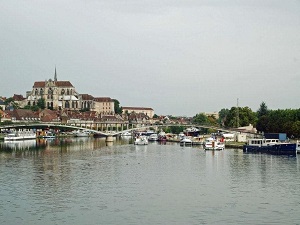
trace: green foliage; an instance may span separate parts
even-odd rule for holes
[[[219,111],[219,115],[218,122],[220,126],[224,126],[224,124],[226,120],[227,116],[229,113],[229,109],[226,109],[224,108]]]
[[[30,105],[26,105],[26,107],[25,105],[23,109],[31,110],[31,106]]]
[[[226,114],[226,118],[224,121],[224,125],[227,127],[232,127],[230,128],[236,127],[247,126],[250,124],[251,124],[255,125],[257,121],[257,118],[255,113],[248,107],[242,107],[236,108],[238,107],[232,107],[229,111],[227,115]]]
[[[166,133],[168,133],[179,134],[181,132],[183,132],[184,128],[183,126],[167,126],[169,127],[165,127],[161,129]]]
[[[122,114],[122,110],[123,110],[121,106],[120,108],[120,104],[118,100],[114,99],[113,102],[114,100],[114,110],[116,114]]]
[[[38,99],[37,103],[37,107],[41,109],[45,109],[46,105],[45,100],[44,98],[39,98],[41,99]]]
[[[32,106],[31,105],[31,110],[34,111],[38,111],[40,108],[36,105]]]
[[[256,129],[261,132],[270,133],[286,133],[289,137],[293,136],[299,138],[300,136],[300,109],[280,109],[276,110],[268,110],[268,114],[261,116],[258,120]]]
[[[0,123],[2,124],[0,125],[10,125],[14,123],[11,121],[4,121]]]
[[[10,98],[8,98],[3,102],[7,105],[8,105],[13,102],[14,102],[14,100],[11,96]]]
[[[153,118],[156,119],[160,117],[156,114],[154,114]]]
[[[259,118],[263,116],[266,116],[268,113],[268,108],[265,102],[262,102],[260,105],[260,107],[257,112],[257,117]]]
[[[198,113],[200,114],[195,114],[197,115],[193,117],[192,123],[202,125],[211,125],[210,122],[211,121],[207,118],[209,117],[207,116],[203,113]]]
[[[185,127],[179,126],[174,126],[170,127],[170,129],[171,133],[178,134],[181,132],[183,132],[184,128]]]
[[[295,121],[292,126],[292,135],[295,137],[299,138],[300,136],[300,121],[298,120],[299,121]]]
[[[16,109],[20,108],[19,107],[19,105],[14,101],[13,97],[9,97],[11,98],[7,98],[4,102],[6,105],[10,105],[14,107]]]
[[[87,112],[91,110],[88,108],[84,108],[79,110],[81,112]]]

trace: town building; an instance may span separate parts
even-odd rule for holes
[[[98,98],[94,98],[94,103],[92,109],[92,110],[97,112],[101,114],[107,115],[108,114],[113,114],[115,113],[114,106],[114,100],[108,97],[96,97]]]
[[[133,112],[138,113],[142,113],[149,117],[151,119],[153,118],[154,114],[154,110],[152,108],[140,107],[122,107],[122,114],[129,114]]]

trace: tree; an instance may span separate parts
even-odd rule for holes
[[[159,118],[160,117],[156,114],[154,114],[153,117],[155,119]]]
[[[260,107],[257,111],[257,117],[259,118],[263,116],[266,116],[268,114],[268,110],[269,111],[267,106],[265,102],[262,102],[260,105]]]
[[[193,123],[201,125],[210,125],[210,122],[207,116],[203,113],[198,113],[200,114],[195,114],[197,115],[193,117]]]
[[[248,107],[242,107],[236,108],[238,107],[232,107],[229,111],[224,122],[224,124],[226,127],[230,127],[247,126],[250,124],[251,124],[255,125],[257,121],[257,118],[254,112]],[[237,111],[238,109],[238,113],[237,115]],[[238,118],[237,116],[238,114]]]
[[[35,106],[31,106],[31,110],[36,112],[37,111],[40,109],[37,105],[33,105]]]
[[[123,109],[122,108],[121,106],[120,108],[120,104],[118,100],[114,99],[113,102],[114,100],[114,110],[116,114],[122,114]]]
[[[14,97],[9,97],[11,98],[8,98],[3,102],[7,105],[13,106],[14,109],[18,109],[19,107],[18,103],[15,102],[13,98]]]
[[[292,128],[292,135],[295,137],[299,138],[300,136],[300,121],[297,121],[293,123]]]
[[[219,111],[219,115],[218,122],[220,126],[224,126],[226,120],[229,113],[229,109],[226,109],[224,108]]]
[[[46,103],[45,104],[45,99],[41,98],[39,99],[38,99],[37,103],[37,107],[41,109],[45,109]]]

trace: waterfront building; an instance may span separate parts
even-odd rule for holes
[[[93,108],[94,98],[92,95],[86,94],[80,94],[79,97],[80,106],[82,110],[91,110]]]
[[[39,113],[31,110],[21,109],[15,109],[11,111],[9,110],[4,111],[6,115],[6,117],[11,119],[12,122],[29,122],[40,121]]]
[[[93,97],[92,95],[86,94],[83,94],[79,95],[81,109],[92,110],[90,111],[95,111],[99,114],[108,115],[112,115],[115,113],[114,108],[114,100],[109,97]]]
[[[38,101],[43,98],[45,100],[46,108],[59,110],[64,109],[76,110],[80,109],[78,94],[73,86],[70,81],[58,81],[57,78],[56,67],[55,69],[54,80],[50,79],[45,81],[35,81],[31,91],[27,92],[27,105],[32,106],[37,105]]]
[[[45,81],[35,81],[31,91],[27,91],[27,96],[23,104],[19,103],[22,108],[26,105],[32,106],[37,105],[40,99],[44,99],[46,108],[54,110],[65,110],[63,109],[72,110],[80,110],[95,111],[99,114],[114,114],[114,102],[112,98],[106,97],[94,97],[88,94],[79,94],[75,89],[75,88],[70,81],[57,81],[57,73],[55,68],[54,80],[50,79]]]
[[[58,111],[54,111],[49,109],[44,109],[39,112],[39,117],[42,122],[59,122],[61,121],[60,117],[60,113]]]
[[[140,107],[122,107],[122,113],[125,114],[129,114],[133,112],[138,113],[142,113],[149,117],[151,119],[153,118],[154,114],[154,110],[152,108]]]
[[[111,115],[115,113],[114,108],[114,100],[108,97],[96,97],[98,98],[94,98],[93,110],[101,114],[108,115],[112,114]]]

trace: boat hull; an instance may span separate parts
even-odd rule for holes
[[[142,136],[144,137],[137,137],[134,142],[134,145],[148,145],[148,141],[146,137]]]
[[[36,136],[34,135],[30,136],[25,136],[11,137],[4,137],[4,141],[14,141],[25,140],[29,140],[36,139]]]
[[[244,145],[243,148],[243,152],[246,153],[263,153],[277,155],[297,155],[296,144],[291,143],[287,143],[285,144],[280,144],[265,146],[260,146]]]

